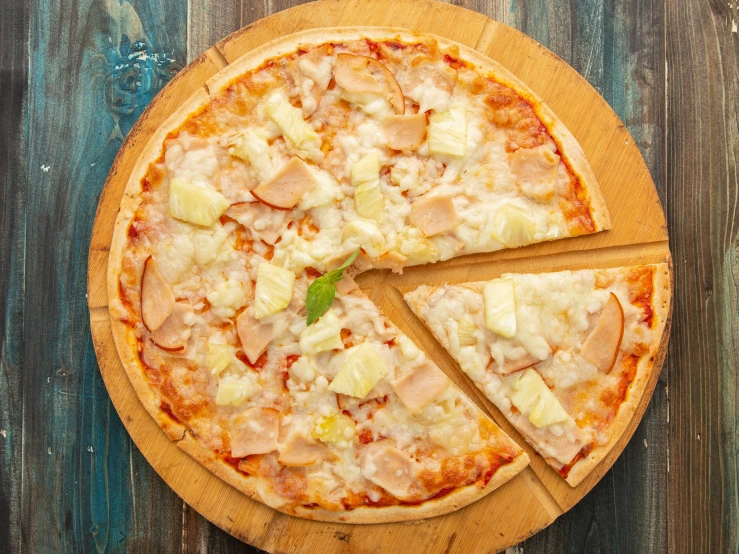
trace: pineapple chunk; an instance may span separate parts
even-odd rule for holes
[[[324,442],[339,443],[337,442],[351,441],[356,437],[356,428],[354,420],[350,417],[341,413],[336,413],[329,416],[321,418],[318,422],[312,433],[313,437]]]
[[[378,180],[363,183],[355,188],[354,195],[355,210],[361,216],[374,219],[379,222],[383,219],[384,208],[383,196],[380,187],[380,182]]]
[[[215,400],[217,406],[239,406],[252,395],[254,391],[252,386],[248,383],[243,381],[229,380],[220,380]]]
[[[353,352],[328,387],[331,391],[359,398],[365,398],[372,389],[388,372],[387,365],[374,347],[370,343],[366,342],[355,348]]]
[[[266,102],[264,108],[267,114],[281,129],[288,142],[300,150],[307,151],[319,149],[322,142],[320,138],[315,131],[303,118],[302,110],[291,105],[287,99],[280,93],[274,93]]]
[[[466,111],[463,106],[453,106],[443,112],[433,114],[430,118],[428,129],[428,144],[430,152],[433,154],[445,155],[457,157],[463,157],[466,152],[466,140],[467,130]]]
[[[536,226],[534,222],[530,219],[519,209],[510,205],[504,205],[497,210],[493,223],[493,238],[501,242],[507,247],[517,247],[530,244],[535,241]]]
[[[565,421],[570,417],[536,370],[529,368],[515,382],[510,400],[522,414],[527,416],[532,424],[538,428]]]
[[[382,217],[384,209],[383,197],[380,187],[379,174],[380,168],[379,157],[376,152],[367,155],[351,166],[351,180],[352,184],[355,188],[354,197],[356,211],[361,216],[371,218],[380,221]]]
[[[216,343],[210,340],[207,342],[207,364],[212,374],[217,376],[231,364],[234,358],[234,350],[229,344]]]
[[[344,227],[342,233],[342,241],[353,250],[361,246],[370,258],[377,258],[384,252],[385,246],[385,239],[377,226],[372,222],[361,220],[354,220],[347,223]]]
[[[266,262],[262,262],[258,268],[257,273],[255,296],[255,311],[254,318],[260,319],[278,312],[282,310],[288,306],[292,298],[295,275],[291,271],[278,267]]]
[[[329,309],[325,314],[301,333],[300,340],[300,346],[303,354],[317,354],[324,351],[344,348],[343,342],[341,338],[341,323],[333,310]]]
[[[418,264],[431,263],[438,260],[439,255],[438,250],[429,240],[421,238],[417,240],[413,245],[412,250],[406,254],[408,259],[411,264]]]
[[[398,245],[400,253],[407,257],[408,265],[414,265],[434,262],[439,259],[439,252],[435,245],[429,240],[423,236],[422,232],[417,228],[408,226],[402,230],[398,235]]]
[[[169,206],[172,217],[191,223],[204,226],[212,226],[231,204],[222,194],[205,186],[195,184],[191,182],[178,179],[174,179],[170,182],[169,191]]]
[[[477,328],[468,316],[463,316],[458,323],[458,336],[459,346],[475,346],[477,343],[477,338],[475,335]]]
[[[380,165],[378,153],[374,152],[365,156],[351,166],[351,180],[352,186],[356,187],[363,183],[379,180]]]
[[[529,417],[530,422],[538,428],[545,427],[552,424],[566,421],[570,417],[553,394],[549,390],[549,394],[541,396],[537,405],[532,411]]]
[[[516,316],[515,293],[513,280],[506,278],[491,280],[483,286],[483,291],[485,318],[485,322],[487,329],[497,334],[506,338],[512,338],[516,333]]]
[[[256,172],[260,180],[267,181],[271,179],[274,175],[275,171],[272,160],[269,146],[264,134],[252,129],[248,129],[234,136],[231,142],[229,153],[250,163]]]

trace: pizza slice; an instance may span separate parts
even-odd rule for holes
[[[570,485],[575,486],[599,463],[620,437],[635,412],[659,355],[671,298],[668,268],[665,263],[621,268],[534,274],[507,274],[491,281],[439,286],[423,286],[405,295],[406,301],[477,386],[532,446]]]

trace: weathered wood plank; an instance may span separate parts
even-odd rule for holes
[[[265,4],[261,2],[246,2],[244,6],[240,0],[232,0],[220,2],[214,2],[210,0],[191,0],[188,12],[188,33],[187,52],[189,62],[224,37],[239,29],[246,23],[242,23],[243,12],[246,8],[246,15],[255,13],[255,8],[259,7],[255,20],[264,17],[263,9]]]
[[[156,93],[185,62],[186,7],[178,2],[98,0],[69,4],[50,0],[39,0],[31,5],[29,90],[25,110],[26,156],[24,162],[26,206],[26,283],[10,295],[24,298],[24,367],[18,373],[23,385],[23,423],[22,498],[10,506],[23,526],[21,549],[30,552],[131,551],[172,551],[180,545],[181,516],[178,512],[181,502],[134,449],[111,404],[99,374],[91,343],[85,298],[87,250],[97,200],[109,168],[124,136]]]
[[[675,306],[676,324],[672,335],[669,370],[670,399],[669,550],[675,552],[739,552],[739,377],[739,182],[737,163],[739,155],[739,6],[734,2],[688,0],[666,3],[668,84],[667,207],[675,265],[676,293]]]
[[[21,499],[21,475],[23,436],[22,374],[23,370],[23,316],[24,246],[25,232],[23,216],[24,206],[23,144],[24,140],[22,110],[26,90],[28,19],[28,6],[23,2],[0,10],[0,103],[0,207],[0,399],[0,504],[0,552],[15,552],[21,550],[21,515],[18,509]]]

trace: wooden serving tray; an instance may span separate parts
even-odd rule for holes
[[[98,206],[89,255],[88,296],[93,340],[102,376],[115,407],[139,450],[174,491],[206,518],[238,538],[270,552],[310,553],[357,552],[491,552],[516,544],[546,526],[577,503],[609,469],[634,432],[650,400],[664,358],[669,332],[669,319],[653,373],[630,425],[612,451],[579,486],[572,488],[557,475],[471,383],[405,304],[401,294],[420,284],[490,279],[505,272],[537,272],[670,261],[665,218],[654,184],[635,143],[616,114],[582,76],[547,49],[520,32],[475,12],[430,0],[321,0],[272,15],[228,36],[191,63],[172,80],[151,103],[128,136],[111,169]],[[548,104],[581,143],[600,185],[613,221],[613,231],[494,253],[464,257],[437,264],[406,269],[402,276],[376,270],[361,275],[356,281],[392,320],[427,352],[466,394],[483,407],[508,434],[529,452],[531,465],[505,485],[470,506],[447,515],[411,523],[356,525],[315,522],[284,515],[243,495],[197,463],[169,440],[141,405],[123,369],[113,341],[107,305],[106,268],[116,215],[128,176],[150,136],[163,121],[213,75],[250,50],[273,39],[310,28],[365,25],[392,26],[436,34],[470,46],[506,66]]]

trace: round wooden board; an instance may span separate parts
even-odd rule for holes
[[[111,169],[98,206],[89,255],[88,296],[92,334],[102,376],[115,407],[138,448],[166,482],[204,517],[242,540],[271,552],[450,552],[488,552],[507,548],[545,527],[579,501],[608,470],[628,442],[647,407],[663,360],[670,328],[668,321],[655,367],[635,415],[614,449],[580,485],[572,489],[537,455],[499,413],[466,379],[439,345],[413,317],[400,294],[422,283],[480,280],[511,272],[608,267],[640,263],[670,262],[665,220],[657,193],[645,163],[627,130],[613,111],[583,77],[556,56],[524,34],[475,12],[430,0],[383,0],[363,1],[323,0],[278,13],[230,35],[191,63],[171,81],[151,103],[125,141]],[[613,230],[591,236],[540,244],[520,249],[460,258],[428,267],[409,269],[401,276],[375,270],[361,275],[357,282],[402,330],[415,339],[467,395],[484,407],[508,434],[528,451],[532,464],[508,483],[476,503],[448,515],[410,523],[355,525],[315,522],[284,515],[246,497],[203,468],[169,440],[139,402],[121,364],[112,337],[107,305],[106,270],[115,219],[128,176],[151,134],[192,94],[203,91],[209,78],[248,51],[278,37],[310,28],[363,25],[391,26],[438,34],[476,49],[504,65],[543,98],[580,142],[596,175],[612,217]]]

